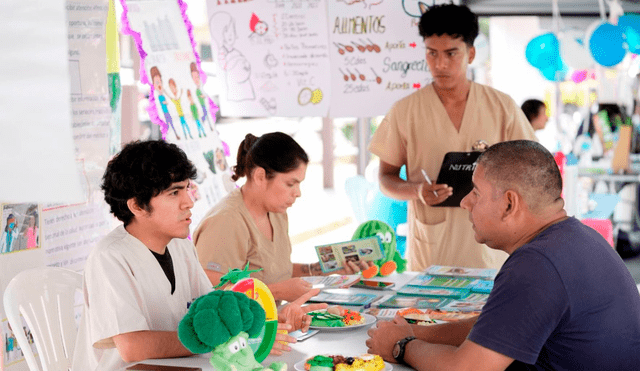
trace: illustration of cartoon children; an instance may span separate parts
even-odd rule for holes
[[[180,137],[177,133],[173,125],[172,118],[169,112],[166,99],[163,94],[163,88],[162,77],[158,68],[155,66],[150,69],[150,73],[152,80],[153,85],[157,95],[160,105],[165,117],[165,120],[170,127],[179,141]]]
[[[1,253],[8,253],[12,251],[12,245],[15,240],[18,236],[19,231],[18,230],[16,219],[13,213],[10,213],[7,218],[6,224],[1,237],[0,243]]]
[[[178,90],[174,79],[169,79],[168,83],[172,94],[165,92],[169,97],[174,104],[177,112],[179,116],[183,131],[184,137],[187,138],[187,134],[192,140],[193,137],[188,126],[184,117],[184,114],[181,106],[180,99],[182,95],[183,89]]]
[[[255,94],[251,80],[251,65],[246,57],[238,50],[233,45],[238,38],[236,32],[235,25],[235,21],[227,12],[218,12],[211,17],[210,22],[210,28],[212,36],[218,48],[219,63],[224,73],[226,85],[227,100],[232,101],[255,100]]]
[[[38,247],[38,235],[37,216],[33,214],[27,216],[28,227],[24,232],[24,236],[26,239],[27,243],[26,245],[27,249],[33,249]]]
[[[192,78],[197,88],[195,89],[196,96],[203,110],[203,114],[201,120],[202,123],[207,122],[212,132],[214,130],[212,125],[212,121],[209,116],[206,106],[207,98],[202,91],[202,84],[197,66],[195,62],[190,63],[190,69]]]
[[[196,105],[191,94],[190,90],[187,89],[187,97],[189,101],[190,105],[190,107],[193,118],[196,122],[198,130],[198,134],[199,138],[202,138],[203,134],[206,138],[206,134],[199,118],[198,114],[198,110]]]

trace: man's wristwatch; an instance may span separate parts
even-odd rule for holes
[[[392,355],[396,361],[397,363],[406,364],[404,360],[405,350],[406,345],[411,341],[416,339],[416,337],[414,336],[410,336],[400,340],[395,344],[393,349],[392,351]]]

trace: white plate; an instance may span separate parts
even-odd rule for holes
[[[295,365],[294,363],[294,369],[298,371],[305,371],[304,365],[306,361],[307,360],[303,360],[299,362],[298,361]],[[385,361],[384,364],[385,364],[385,368],[380,371],[392,371],[393,369],[393,365]]]
[[[364,323],[355,325],[339,327],[334,327],[314,326],[310,326],[309,329],[328,330],[337,331],[344,330],[348,330],[361,327],[370,325],[375,323],[377,319],[376,318],[375,316],[369,314],[361,313],[360,313],[366,321]]]

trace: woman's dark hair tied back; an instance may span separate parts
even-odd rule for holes
[[[307,154],[297,142],[290,136],[281,132],[274,132],[265,134],[258,138],[251,134],[247,134],[239,146],[237,156],[237,161],[232,178],[235,181],[244,176],[249,177],[254,168],[259,167],[264,169],[268,179],[273,178],[276,173],[286,173],[296,169],[300,163],[306,164],[309,162]]]

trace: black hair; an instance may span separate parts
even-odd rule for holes
[[[513,140],[494,144],[481,154],[477,162],[478,166],[483,165],[485,173],[485,178],[495,185],[495,187],[504,192],[509,189],[517,191],[525,200],[530,209],[535,212],[558,200],[561,196],[562,188],[562,178],[558,167],[552,154],[543,146],[537,142],[526,140]]]
[[[430,7],[421,17],[419,23],[419,32],[421,37],[426,38],[435,35],[440,36],[444,34],[448,35],[454,38],[461,38],[469,47],[473,47],[474,42],[479,33],[478,17],[465,5],[441,4]]]
[[[106,201],[109,205],[114,216],[123,222],[126,227],[134,217],[127,204],[127,200],[134,198],[139,207],[151,212],[150,203],[151,199],[170,187],[173,183],[180,182],[190,179],[195,179],[197,172],[195,167],[180,148],[173,144],[160,140],[152,141],[136,141],[125,145],[123,149],[110,160],[105,171],[101,188],[104,192]]]
[[[306,152],[302,148],[293,138],[286,134],[281,132],[273,132],[265,134],[258,138],[251,134],[247,134],[239,146],[237,156],[237,164],[233,168],[234,174],[231,178],[235,181],[244,176],[249,177],[253,169],[257,167],[261,167],[265,170],[267,178],[270,179],[274,177],[276,173],[286,173],[296,169],[301,163],[308,164],[309,160]]]
[[[529,99],[524,102],[521,107],[522,110],[529,121],[530,122],[535,119],[538,115],[541,107],[546,107],[545,103],[537,99]]]

